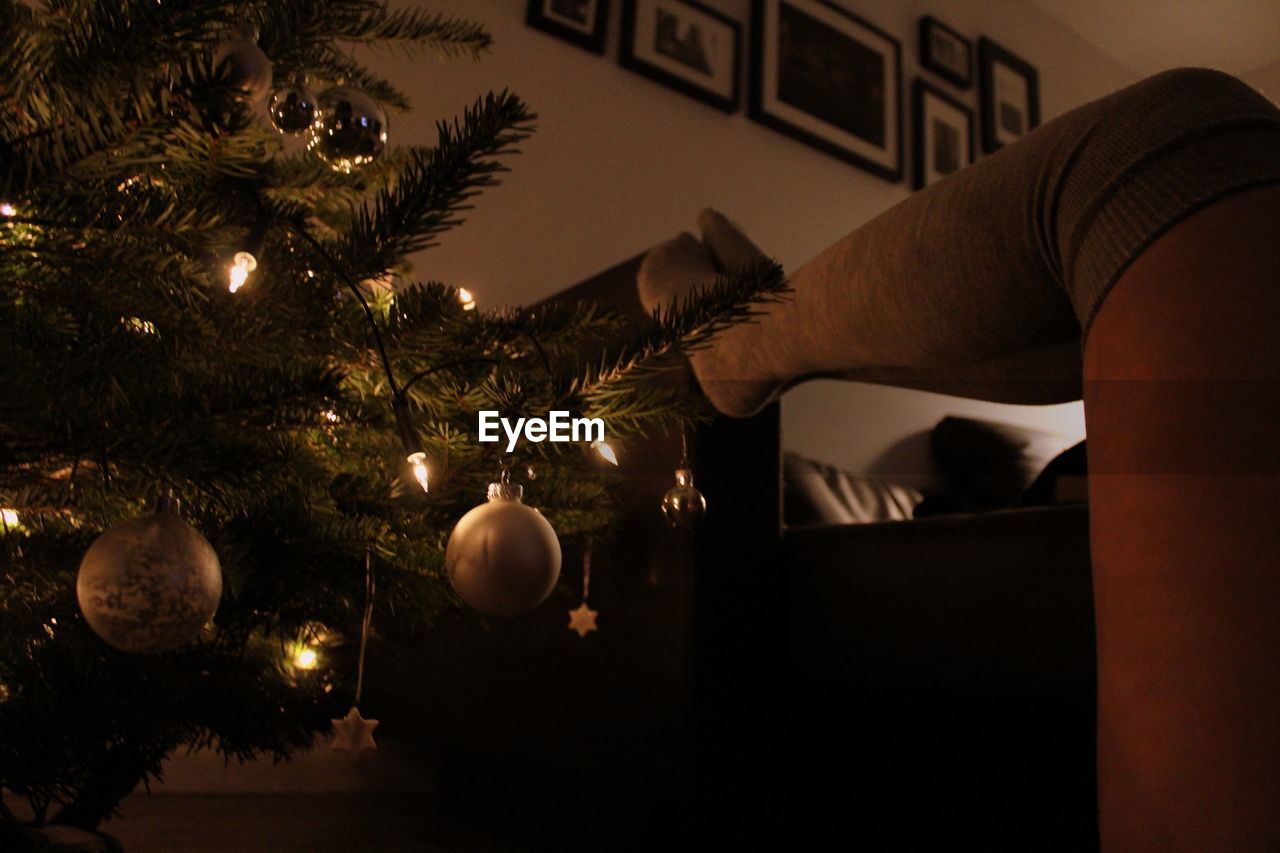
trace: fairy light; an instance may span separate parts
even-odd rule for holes
[[[228,269],[228,283],[230,292],[235,293],[245,284],[249,276],[257,267],[258,263],[256,258],[252,253],[245,251],[239,251],[233,257],[232,265]]]
[[[470,311],[476,309],[476,302],[472,293],[466,288],[458,288],[457,295],[464,311]]]
[[[615,466],[619,466],[619,461],[615,452],[611,446],[602,439],[598,439],[592,442],[591,447],[605,460]]]
[[[328,422],[332,424],[336,424],[341,422],[341,418],[334,410],[327,410],[322,413],[322,417]]]
[[[154,335],[158,333],[157,327],[152,322],[136,317],[120,317],[121,324],[132,331],[137,333]]]
[[[298,644],[295,648],[292,655],[292,664],[296,669],[303,670],[314,670],[318,665],[319,660],[317,651],[313,648],[305,645]]]
[[[11,507],[0,507],[0,533],[22,533],[27,530],[21,522],[20,516],[17,510]]]
[[[393,399],[393,411],[406,460],[412,468],[414,476],[424,492],[429,492],[429,472],[427,466],[427,455],[423,449],[421,441],[414,426],[407,399],[401,393]]]
[[[410,454],[406,459],[412,467],[415,478],[422,488],[424,492],[429,492],[429,473],[426,463],[427,456],[425,452],[420,451]]]
[[[14,217],[17,213],[16,209],[9,203],[0,203],[0,215],[7,217]]]

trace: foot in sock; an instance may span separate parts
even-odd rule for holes
[[[695,288],[704,289],[713,284],[720,272],[736,269],[766,256],[719,212],[707,209],[698,218],[703,237],[702,243],[686,232],[657,246],[646,255],[638,274],[638,289],[644,307],[650,312],[685,297]],[[772,363],[768,349],[762,346],[758,319],[738,324],[718,334],[707,347],[690,354],[690,361],[700,386],[717,410],[730,416],[745,417],[757,412],[779,392],[789,377],[778,370],[779,365]]]

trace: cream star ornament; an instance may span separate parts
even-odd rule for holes
[[[580,637],[584,637],[589,633],[597,630],[596,620],[598,612],[591,609],[585,601],[576,609],[569,612],[569,629],[577,632]]]
[[[344,718],[331,720],[333,731],[332,737],[329,745],[331,749],[359,752],[365,749],[378,749],[372,735],[379,724],[379,720],[363,719],[357,707],[353,706]]]

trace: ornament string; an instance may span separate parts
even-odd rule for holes
[[[589,535],[585,541],[583,557],[583,570],[582,568],[583,580],[582,597],[584,604],[588,599],[590,586],[592,553],[593,537]]]
[[[365,598],[362,616],[357,665],[357,675],[353,706],[359,706],[362,694],[367,645],[370,633],[373,610],[373,603],[376,586],[373,567],[371,549],[367,549],[365,556]]]

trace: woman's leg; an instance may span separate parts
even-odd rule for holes
[[[748,415],[792,383],[813,376],[835,375],[1015,403],[1048,403],[1079,398],[1081,332],[1122,267],[1153,237],[1188,212],[1234,189],[1280,179],[1280,113],[1264,98],[1227,75],[1194,69],[1167,72],[1070,112],[943,181],[917,193],[853,231],[789,276],[796,293],[786,302],[768,306],[759,321],[727,329],[713,347],[691,358],[702,388],[722,412]],[[719,216],[703,216],[705,246],[686,234],[653,250],[640,270],[640,295],[649,308],[714,279],[716,266],[732,266],[754,247]]]
[[[987,384],[981,396],[1015,402],[1072,379],[1063,344],[1084,336],[1085,404],[1090,447],[1091,529],[1097,605],[1101,820],[1106,851],[1280,851],[1280,526],[1275,511],[1280,479],[1280,112],[1241,83],[1214,72],[1180,71],[1158,76],[1061,117],[992,156],[905,201],[848,235],[792,276],[795,296],[754,323],[734,327],[692,362],[703,388],[722,412],[747,415],[791,381],[831,373],[945,391]],[[749,248],[721,222],[703,222],[707,246],[686,236],[657,250],[641,269],[641,292],[651,305],[714,276],[717,251],[724,266]],[[1029,395],[1018,366],[1025,358],[1040,371]]]
[[[1104,851],[1212,851],[1223,853],[1280,849],[1280,451],[1280,186],[1239,193],[1196,213],[1161,236],[1126,269],[1098,312],[1085,347],[1085,404],[1089,445],[1091,533],[1098,636],[1099,774]]]

